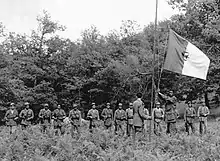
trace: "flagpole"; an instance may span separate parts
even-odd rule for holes
[[[156,47],[157,37],[156,39],[157,33],[157,18],[158,4],[158,0],[156,0],[156,6],[155,19],[154,34],[154,39],[153,54],[153,61],[152,65],[153,63],[152,68],[153,68],[152,71],[152,84],[151,99],[151,106],[150,111],[152,116],[152,111],[155,100],[154,97],[154,89],[155,83],[154,83],[155,67],[155,57],[157,50],[156,52]],[[149,141],[151,141],[151,137],[152,125],[152,121],[154,120],[151,120],[150,123],[149,139]]]

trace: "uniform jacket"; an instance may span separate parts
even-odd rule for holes
[[[18,119],[18,111],[16,109],[12,110],[10,109],[9,111],[8,109],[5,115],[6,125],[9,126],[16,126],[17,124],[16,119]]]
[[[24,125],[30,125],[31,124],[31,120],[34,118],[34,114],[32,109],[24,109],[20,112],[19,117],[22,119],[21,124]]]
[[[132,125],[133,123],[133,109],[128,108],[127,110],[126,108],[126,112],[127,124]]]
[[[159,108],[154,108],[152,112],[152,119],[156,122],[161,122],[162,121],[164,117],[164,113],[163,109]]]
[[[49,109],[45,110],[47,109],[41,109],[39,113],[39,115],[38,115],[41,120],[40,119],[41,123],[42,124],[50,124],[52,115],[51,111]]]
[[[69,113],[69,118],[70,120],[72,125],[79,126],[81,125],[81,112],[77,109],[72,109]]]
[[[96,125],[98,120],[100,120],[99,117],[99,113],[97,109],[90,109],[87,114],[87,117],[90,121],[90,125],[95,126]]]
[[[178,115],[178,114],[177,110],[173,107],[171,108],[169,108],[165,109],[165,111],[164,118],[165,122],[174,122],[172,123],[176,122]]]
[[[187,107],[184,113],[184,120],[189,123],[193,123],[196,115],[196,113],[195,109],[191,107],[192,108]]]
[[[197,114],[199,118],[199,121],[206,121],[207,120],[207,116],[211,113],[210,112],[207,106],[200,106],[198,109],[198,113]]]
[[[104,108],[101,114],[102,118],[103,116],[104,121],[104,125],[109,126],[112,124],[113,118],[113,110],[109,108]]]
[[[174,96],[169,97],[171,96],[167,96],[161,93],[158,93],[160,97],[161,95],[162,99],[166,101],[165,106],[165,110],[168,110],[172,108],[176,108],[176,106],[177,98]]]
[[[54,125],[57,126],[62,126],[63,124],[63,120],[65,119],[66,115],[65,111],[62,109],[58,109],[54,110],[52,114],[52,118],[54,119]]]
[[[144,112],[144,104],[140,98],[138,99],[137,100],[133,102],[133,115],[134,113],[133,118],[133,125],[139,127],[143,127],[144,121],[145,120],[149,118]]]
[[[114,116],[114,120],[116,125],[122,125],[126,119],[126,112],[122,109],[117,109],[115,112]]]

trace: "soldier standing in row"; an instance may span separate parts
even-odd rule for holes
[[[201,105],[198,109],[198,114],[197,114],[199,118],[199,128],[200,134],[203,134],[207,132],[207,117],[210,113],[209,109],[208,108],[205,103],[205,99],[203,99],[201,100],[202,106]]]
[[[46,104],[44,104],[43,109],[40,110],[39,115],[41,127],[42,132],[45,133],[48,129],[51,123],[51,114],[52,116],[50,109],[49,110],[49,106],[46,102]]]
[[[102,116],[104,120],[104,123],[105,129],[109,130],[108,129],[112,130],[111,129],[113,120],[113,111],[110,107],[110,103],[107,103],[107,107],[103,109],[102,114],[101,112],[101,116]]]
[[[133,129],[133,103],[129,103],[129,106],[126,110],[127,125],[127,135],[129,138],[131,134]]]
[[[24,109],[20,112],[19,117],[22,119],[21,124],[22,129],[26,129],[27,127],[31,125],[31,121],[34,117],[34,115],[33,110],[29,108],[29,104],[30,106],[29,102],[25,102],[24,105],[25,105],[25,109]]]
[[[57,109],[54,110],[52,114],[52,117],[54,121],[53,120],[54,125],[54,129],[55,129],[57,134],[59,134],[60,132],[61,135],[64,134],[65,131],[63,125],[64,127],[63,123],[64,125],[63,120],[65,119],[66,115],[65,111],[61,108],[61,105],[59,105],[58,104]]]
[[[71,136],[74,137],[74,132],[76,131],[78,134],[79,136],[80,134],[81,118],[81,112],[78,110],[77,105],[78,104],[73,104],[73,108],[69,113],[69,117],[71,124]]]
[[[99,113],[97,109],[96,110],[96,106],[95,103],[92,103],[92,109],[89,110],[87,114],[87,118],[89,119],[89,128],[90,132],[94,131],[92,130],[97,127],[97,124],[100,119],[99,118]]]
[[[150,119],[149,112],[149,111],[145,105],[144,106],[144,113],[147,117],[148,115],[148,119],[145,119],[144,122],[143,133],[144,131],[144,136],[146,136],[148,128],[148,120]]]
[[[15,108],[15,107],[14,103],[11,103],[10,105],[10,109],[8,110],[7,111],[4,118],[5,118],[6,122],[6,126],[10,127],[9,128],[10,134],[11,134],[15,131],[17,124],[16,120],[17,122],[18,118],[18,112]]]
[[[165,106],[165,113],[164,117],[165,121],[167,124],[167,129],[166,133],[169,134],[171,133],[171,128],[172,126],[172,130],[176,133],[177,132],[176,123],[178,116],[178,114],[176,108],[176,104],[177,100],[175,96],[173,95],[173,91],[170,91],[167,97],[166,95],[165,95],[159,92],[159,89],[158,91],[158,96],[159,96],[164,100],[166,101]]]
[[[116,110],[114,114],[115,130],[115,134],[119,134],[119,133],[123,135],[124,135],[124,126],[123,128],[126,118],[126,114],[124,110],[122,108],[122,103],[119,103],[118,106],[119,106],[117,110]]]
[[[186,109],[184,113],[184,118],[186,131],[188,134],[189,136],[189,132],[190,126],[193,134],[195,132],[194,121],[196,114],[196,112],[192,105],[191,101],[189,101],[187,102],[188,106],[187,108],[186,106]]]
[[[162,108],[160,106],[160,102],[156,102],[156,108],[153,109],[152,114],[152,119],[154,123],[154,131],[155,135],[160,135],[162,132],[162,128],[161,123],[164,117],[164,112]]]

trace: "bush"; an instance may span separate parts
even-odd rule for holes
[[[142,161],[148,160],[155,161],[171,161],[204,160],[220,160],[220,127],[217,122],[209,122],[208,128],[208,133],[202,137],[197,134],[190,136],[186,135],[183,128],[182,123],[178,125],[179,133],[171,137],[164,134],[160,137],[152,136],[151,142],[149,142],[148,138],[140,137],[136,144],[136,148],[134,149],[131,138],[117,136],[102,129],[96,129],[93,134],[89,133],[86,125],[82,129],[82,134],[77,140],[77,137],[72,138],[70,134],[67,132],[62,136],[56,136],[54,130],[50,129],[47,134],[41,133],[39,126],[34,126],[26,131],[22,131],[19,127],[13,135],[9,135],[7,128],[5,126],[0,133],[0,157],[5,161],[13,160],[18,161],[28,160],[39,161],[114,161],[131,161],[135,160]]]

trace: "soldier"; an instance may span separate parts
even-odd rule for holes
[[[73,104],[73,108],[69,113],[69,117],[71,124],[71,135],[73,138],[74,131],[78,131],[77,132],[80,136],[80,131],[81,121],[82,117],[81,119],[81,112],[78,110],[77,105],[78,104]]]
[[[133,102],[133,125],[134,131],[133,140],[135,143],[136,133],[139,132],[143,132],[144,124],[144,120],[151,119],[151,117],[145,114],[144,109],[144,104],[141,99],[142,98],[142,94],[141,93],[137,93],[136,97],[138,98]]]
[[[54,110],[52,114],[53,121],[54,125],[54,129],[56,129],[56,133],[58,134],[60,133],[61,135],[64,134],[65,130],[64,132],[63,120],[65,119],[66,115],[65,111],[61,108],[61,105],[59,105],[58,104],[57,109]]]
[[[210,113],[209,109],[208,108],[205,103],[205,100],[203,99],[201,100],[202,106],[199,106],[198,110],[198,114],[197,114],[199,118],[199,128],[200,134],[206,133],[207,131],[207,117]]]
[[[48,103],[44,104],[43,108],[44,106],[44,108],[40,110],[39,115],[38,115],[40,119],[41,128],[42,132],[46,132],[46,131],[49,127],[51,123],[51,114],[52,116],[50,109],[48,107],[50,106],[47,104]]]
[[[9,128],[10,134],[14,133],[15,129],[16,129],[17,123],[16,121],[18,120],[18,112],[15,108],[15,104],[13,103],[10,104],[10,109],[8,110],[7,111],[4,118],[5,118],[6,122],[6,126],[10,127]]]
[[[99,113],[97,109],[96,110],[96,106],[95,103],[92,103],[92,109],[89,110],[87,114],[87,118],[89,119],[89,128],[90,132],[92,132],[94,127],[95,129],[97,127],[97,123],[100,119],[99,118]]]
[[[24,109],[20,112],[19,117],[22,119],[21,124],[22,129],[26,129],[27,127],[31,125],[31,121],[34,117],[34,114],[32,109],[30,109],[30,105],[29,102],[25,102],[24,105],[25,105],[25,109]]]
[[[158,89],[158,94],[162,99],[166,101],[165,106],[165,110],[164,119],[167,124],[167,129],[166,133],[169,134],[170,134],[171,130],[171,126],[172,128],[176,134],[177,131],[176,124],[176,122],[178,117],[178,113],[176,109],[176,104],[177,100],[175,96],[173,95],[173,91],[170,91],[167,97],[166,95],[165,95],[159,92],[159,91]]]
[[[160,135],[162,131],[162,128],[161,123],[164,117],[164,112],[162,108],[160,108],[160,102],[156,102],[156,108],[153,109],[152,114],[152,119],[154,122],[154,131],[155,135]]]
[[[144,113],[147,117],[148,115],[148,119],[146,119],[145,118],[144,123],[143,127],[144,126],[143,128],[144,136],[146,136],[147,130],[147,124],[150,117],[149,115],[149,111],[145,105],[144,106]]]
[[[119,134],[119,132],[123,135],[124,135],[124,131],[123,127],[124,129],[123,125],[124,127],[124,122],[126,119],[126,113],[122,108],[122,103],[119,103],[119,108],[115,111],[114,115],[115,129],[115,134]]]
[[[130,137],[133,127],[133,103],[129,103],[129,106],[126,110],[127,125],[127,136]]]
[[[102,114],[101,112],[101,116],[102,116],[104,120],[104,123],[105,129],[109,130],[107,129],[110,129],[111,130],[113,118],[113,111],[110,107],[110,103],[107,103],[107,107],[103,109]]]
[[[189,101],[187,102],[188,106],[187,108],[186,106],[186,109],[184,113],[184,118],[186,131],[188,134],[189,136],[189,129],[191,126],[192,133],[196,132],[195,131],[194,125],[194,121],[196,114],[196,112],[192,105],[193,104]]]

